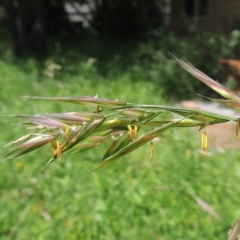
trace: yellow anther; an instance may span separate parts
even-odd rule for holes
[[[138,127],[135,123],[134,130],[134,136],[136,136],[137,135]]]
[[[67,126],[64,132],[64,139],[66,140],[68,138],[70,130],[70,126]]]
[[[100,112],[100,108],[98,104],[96,107],[96,113],[99,113]]]
[[[201,147],[203,151],[207,153],[208,149],[208,138],[206,132],[203,132],[201,137],[202,139],[202,147]]]
[[[238,138],[240,127],[240,119],[238,119],[238,122],[236,124],[236,140],[238,140]]]
[[[130,124],[126,127],[128,127],[130,138],[132,142],[135,137],[137,133],[138,129],[137,125],[136,124],[133,128]]]
[[[130,137],[131,141],[132,141],[134,137],[133,130],[130,124],[126,127],[128,127]]]
[[[54,150],[53,152],[53,156],[59,158],[63,161],[62,156],[62,152],[61,147],[59,143],[59,141],[54,141],[56,142],[52,142],[52,146]]]
[[[153,142],[150,142],[150,158],[152,159],[153,158],[154,148]]]

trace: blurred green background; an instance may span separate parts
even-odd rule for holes
[[[10,161],[0,163],[0,239],[32,240],[75,239],[157,239],[166,240],[175,239],[224,240],[239,214],[240,176],[239,150],[235,148],[231,149],[216,149],[210,146],[210,152],[207,157],[202,155],[200,149],[200,133],[184,129],[172,129],[164,134],[154,145],[154,157],[150,160],[150,150],[148,145],[118,160],[115,164],[89,176],[83,180],[76,180],[98,163],[107,147],[104,145],[91,151],[77,155],[64,155],[64,162],[56,161],[40,172],[48,160],[52,150],[48,147]],[[27,1],[1,1],[0,56],[0,110],[1,118],[0,147],[26,133],[18,121],[5,115],[18,114],[32,114],[49,112],[82,111],[82,106],[27,99],[21,96],[98,96],[103,98],[116,99],[137,103],[173,105],[183,99],[192,99],[197,93],[213,96],[213,93],[175,64],[167,54],[167,50],[180,58],[190,62],[210,76],[226,84],[231,80],[227,74],[217,62],[220,57],[233,58],[239,57],[238,51],[240,32],[237,28],[215,32],[199,31],[191,25],[181,33],[172,30],[166,20],[172,16],[167,7],[174,3],[167,1],[138,1],[117,1],[113,3],[106,1],[79,1],[80,4],[99,4],[97,10],[92,11],[93,16],[87,28],[67,20],[68,16],[62,12],[55,13],[66,1],[50,1],[42,5]],[[13,32],[14,28],[12,21],[16,19],[26,25],[25,37],[16,30],[20,36]],[[34,37],[33,14],[45,29]],[[26,7],[30,2],[35,16],[31,11],[27,16]],[[162,4],[161,11],[152,13],[158,3]],[[154,20],[154,14],[159,14],[159,21]],[[8,148],[2,147],[2,157]],[[131,18],[133,11],[135,17]],[[21,36],[25,39],[22,43]],[[23,12],[25,17],[21,18]]]

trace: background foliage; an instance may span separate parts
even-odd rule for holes
[[[128,40],[119,42],[116,38],[108,38],[103,40],[87,35],[81,38],[80,41],[67,37],[61,39],[51,38],[49,44],[48,50],[45,56],[45,62],[41,59],[38,63],[42,72],[46,75],[64,80],[68,79],[74,75],[80,75],[92,80],[105,79],[109,81],[114,81],[120,76],[124,76],[132,82],[148,81],[153,83],[156,89],[158,95],[163,95],[165,99],[177,101],[184,99],[191,99],[197,97],[197,93],[211,97],[217,97],[214,92],[197,81],[186,72],[177,66],[168,55],[168,51],[179,57],[193,64],[202,71],[223,84],[228,84],[229,79],[227,74],[218,62],[218,58],[233,58],[238,55],[240,31],[235,30],[228,36],[217,34],[203,33],[196,37],[192,37],[188,38],[179,36],[160,28],[158,31],[153,32],[147,40],[137,41]]]

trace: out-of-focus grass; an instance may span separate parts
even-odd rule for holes
[[[140,149],[121,159],[109,167],[91,175],[82,181],[74,181],[97,164],[105,150],[106,146],[84,153],[76,155],[65,155],[63,163],[56,161],[41,173],[40,171],[48,159],[50,148],[8,161],[0,163],[0,187],[1,191],[0,212],[0,239],[15,239],[19,240],[34,239],[142,239],[158,239],[169,240],[175,239],[222,240],[227,239],[227,234],[231,226],[239,214],[239,198],[240,164],[238,160],[240,155],[237,150],[221,151],[211,150],[212,154],[206,157],[199,154],[200,144],[200,134],[182,129],[173,129],[162,136],[154,146],[154,157],[150,160],[150,150],[148,144]],[[29,58],[24,61],[13,61],[7,52],[5,58],[0,61],[0,115],[24,113],[29,114],[45,112],[58,112],[67,110],[82,111],[81,106],[43,101],[36,101],[22,98],[23,95],[58,96],[98,95],[102,97],[125,100],[131,102],[155,104],[162,104],[161,96],[155,94],[153,83],[138,81],[134,83],[129,77],[127,72],[112,79],[96,76],[84,59],[78,61],[83,70],[76,72],[65,72],[54,79],[39,75],[39,63],[33,59]],[[1,127],[0,142],[1,146],[23,134],[21,127],[16,124],[17,120],[2,115],[0,119]],[[204,203],[200,206],[196,201],[197,196],[208,204],[218,213],[220,220],[203,209]]]

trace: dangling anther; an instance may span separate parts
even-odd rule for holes
[[[235,135],[236,139],[237,142],[240,128],[240,120],[239,118],[236,124],[236,137]]]
[[[64,139],[66,140],[68,138],[70,130],[70,126],[67,126],[64,132]]]
[[[99,113],[100,112],[100,108],[98,104],[96,107],[96,113]]]
[[[52,146],[54,150],[53,152],[53,156],[57,158],[60,158],[63,163],[62,154],[62,152],[61,147],[59,143],[59,141],[54,141],[56,142],[52,142]]]
[[[135,137],[137,133],[138,129],[138,128],[136,124],[135,125],[133,128],[130,124],[126,127],[128,127],[130,138],[132,142]]]
[[[153,142],[150,142],[150,158],[152,159],[153,158],[154,148]]]
[[[204,133],[203,131],[201,137],[202,145],[201,147],[202,149],[206,154],[208,151],[208,138],[205,130]]]

